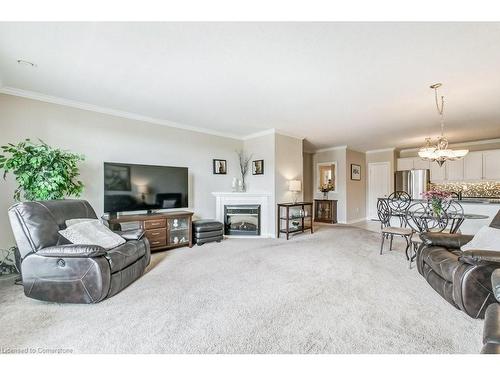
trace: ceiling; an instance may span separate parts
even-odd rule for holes
[[[403,148],[420,146],[425,136],[436,136],[439,131],[439,121],[430,84],[442,81],[446,104],[446,131],[451,143],[500,137],[500,23],[0,23],[0,83],[4,91],[24,90],[129,113],[234,137],[243,137],[272,128],[306,139],[307,148],[314,149],[343,145],[362,151],[392,147]],[[37,68],[17,64],[17,58],[37,63]]]

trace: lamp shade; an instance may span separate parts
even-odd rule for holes
[[[148,185],[138,185],[137,188],[138,193],[143,194],[147,194],[151,191],[150,190]]]
[[[300,192],[301,190],[301,181],[299,180],[290,180],[289,183],[289,191],[296,192]]]

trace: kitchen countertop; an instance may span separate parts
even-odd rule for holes
[[[463,198],[457,202],[461,203],[480,204],[500,204],[500,199],[498,198]]]
[[[500,199],[498,198],[463,198],[460,200],[456,200],[458,203],[463,204],[496,204],[500,205]],[[421,199],[415,199],[412,201],[425,201],[427,200]]]
[[[458,203],[463,204],[484,204],[486,205],[491,204],[496,205],[500,205],[500,198],[463,198],[460,200],[456,200]],[[412,199],[413,202],[424,202],[428,200],[422,199]],[[381,199],[383,198],[378,198]]]

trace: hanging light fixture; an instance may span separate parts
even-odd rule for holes
[[[441,166],[445,161],[462,159],[469,151],[464,149],[462,150],[455,150],[448,148],[448,141],[444,134],[444,96],[440,97],[441,101],[439,103],[438,94],[438,90],[442,85],[441,83],[437,83],[430,86],[430,88],[434,90],[435,94],[435,99],[437,111],[440,116],[441,131],[441,135],[439,136],[435,145],[432,144],[431,138],[425,138],[425,144],[418,152],[419,157],[425,160],[436,161]]]

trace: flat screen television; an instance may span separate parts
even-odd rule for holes
[[[113,214],[120,212],[141,211],[145,210],[149,212],[163,209],[182,208],[188,207],[188,168],[180,167],[128,164],[104,162],[104,211]]]

